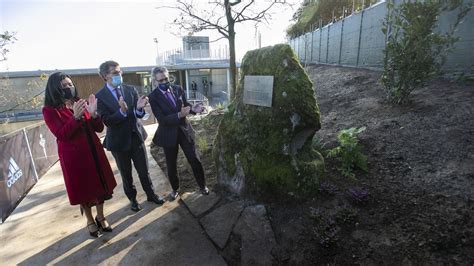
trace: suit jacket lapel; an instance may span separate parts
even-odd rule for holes
[[[128,89],[125,88],[125,86],[121,85],[121,89],[123,97],[129,108],[133,106],[134,108],[134,104],[133,101],[132,96]]]
[[[172,105],[165,95],[164,95],[160,89],[157,89],[158,99],[165,103],[172,111],[176,111],[175,110],[176,107]]]
[[[112,108],[110,109],[115,109],[120,108],[120,107],[117,100],[110,90],[109,90],[107,86],[105,85],[103,89],[105,90],[104,98],[105,97],[107,98],[103,100],[105,101],[104,102]]]

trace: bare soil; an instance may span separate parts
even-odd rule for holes
[[[342,129],[365,126],[367,130],[359,135],[364,154],[368,156],[369,173],[356,172],[356,180],[349,180],[341,176],[335,168],[335,161],[326,160],[328,180],[321,185],[322,198],[296,206],[282,206],[274,205],[270,208],[276,233],[282,250],[279,263],[353,264],[370,265],[391,264],[395,265],[426,264],[459,264],[472,265],[474,261],[474,208],[473,202],[474,181],[474,86],[439,80],[414,93],[412,103],[406,106],[396,106],[385,102],[385,93],[379,82],[380,72],[348,68],[321,66],[312,66],[307,70],[314,84],[321,111],[322,128],[315,136],[329,148],[335,148],[337,132]],[[368,197],[361,198],[353,195],[350,191],[368,191]]]
[[[356,171],[355,179],[344,178],[336,168],[338,163],[333,159],[326,159],[326,179],[321,183],[319,197],[305,202],[283,203],[267,203],[267,208],[278,245],[273,253],[275,264],[330,265],[340,264],[383,265],[440,264],[470,265],[474,263],[474,141],[474,86],[441,80],[434,81],[428,86],[413,93],[412,102],[404,107],[386,103],[384,90],[379,83],[380,72],[359,69],[323,66],[309,66],[307,71],[313,81],[321,112],[322,129],[314,137],[324,144],[323,153],[337,145],[336,137],[339,130],[365,126],[366,130],[358,136],[364,153],[368,158],[369,172]],[[199,136],[207,139],[207,149],[203,149],[202,160],[211,189],[220,191],[216,183],[215,167],[211,157],[212,143],[220,116],[215,111],[211,122],[194,122]],[[182,190],[195,190],[196,185],[182,157],[181,169]],[[238,257],[231,254],[226,259],[229,264],[239,264]],[[163,157],[155,147],[152,153],[159,162]]]

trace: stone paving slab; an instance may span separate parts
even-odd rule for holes
[[[187,192],[180,196],[182,200],[190,211],[196,218],[200,216],[209,210],[219,202],[220,198],[217,194],[211,191],[209,195],[203,195],[199,192],[191,192],[193,193]]]
[[[123,192],[121,179],[111,154],[107,152],[118,185],[114,192],[113,198],[105,203],[106,216],[114,229],[112,233],[107,233],[96,239],[90,237],[85,227],[87,221],[80,214],[78,206],[70,206],[65,190],[62,172],[58,163],[53,166],[39,181],[0,228],[0,265],[41,265],[48,264],[71,265],[89,265],[93,264],[108,265],[222,265],[226,264],[204,232],[195,218],[190,214],[185,205],[178,201],[167,202],[161,207],[147,201],[135,172],[134,179],[138,192],[137,200],[142,204],[143,210],[137,213],[130,210],[128,200]],[[163,196],[170,192],[170,186],[165,176],[147,150],[150,166],[150,174],[158,195]],[[153,136],[156,125],[145,126],[150,136]]]
[[[234,229],[233,233],[240,235],[242,240],[241,255],[241,265],[273,265],[273,257],[271,253],[276,244],[274,233],[266,214],[266,210],[264,205],[256,205],[252,206],[246,207],[242,213]]]
[[[202,218],[200,220],[201,225],[203,226],[206,232],[215,244],[217,244],[222,250],[226,244],[234,226],[241,213],[244,208],[240,202],[232,202],[223,205],[213,211]]]

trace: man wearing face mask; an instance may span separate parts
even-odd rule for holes
[[[200,103],[193,106],[187,102],[184,91],[181,87],[170,83],[168,70],[164,67],[154,67],[151,72],[152,84],[155,88],[149,96],[152,110],[159,123],[158,129],[153,138],[153,142],[157,145],[163,147],[166,159],[168,176],[173,191],[168,196],[172,201],[178,197],[179,185],[179,180],[177,176],[177,162],[178,146],[180,146],[191,166],[194,175],[202,194],[209,195],[209,190],[206,186],[203,168],[198,154],[196,153],[194,131],[186,117],[190,114],[202,113],[205,109]]]
[[[131,210],[138,211],[142,208],[136,200],[137,191],[133,183],[132,172],[132,160],[139,177],[141,185],[147,196],[147,201],[153,202],[160,205],[165,202],[155,194],[152,182],[149,175],[148,168],[148,161],[144,141],[146,137],[144,128],[139,121],[145,114],[144,108],[148,102],[148,98],[145,96],[138,97],[138,93],[134,87],[122,83],[122,74],[119,64],[114,61],[106,61],[99,66],[99,73],[101,77],[106,83],[104,87],[96,94],[98,100],[97,111],[107,127],[106,136],[104,140],[104,147],[112,152],[122,177],[123,185],[125,193],[131,203]]]

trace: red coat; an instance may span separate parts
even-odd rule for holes
[[[74,119],[72,110],[65,107],[59,108],[53,108],[44,106],[43,110],[43,114],[46,124],[57,139],[59,159],[63,174],[66,188],[69,199],[71,205],[93,202],[105,195],[111,195],[116,186],[116,182],[109,163],[99,139],[95,133],[103,130],[104,126],[100,118],[92,119],[86,110],[86,112],[82,121],[78,121]],[[86,131],[90,132],[91,139],[95,152],[90,147]],[[94,154],[98,159],[98,164],[94,159]]]

